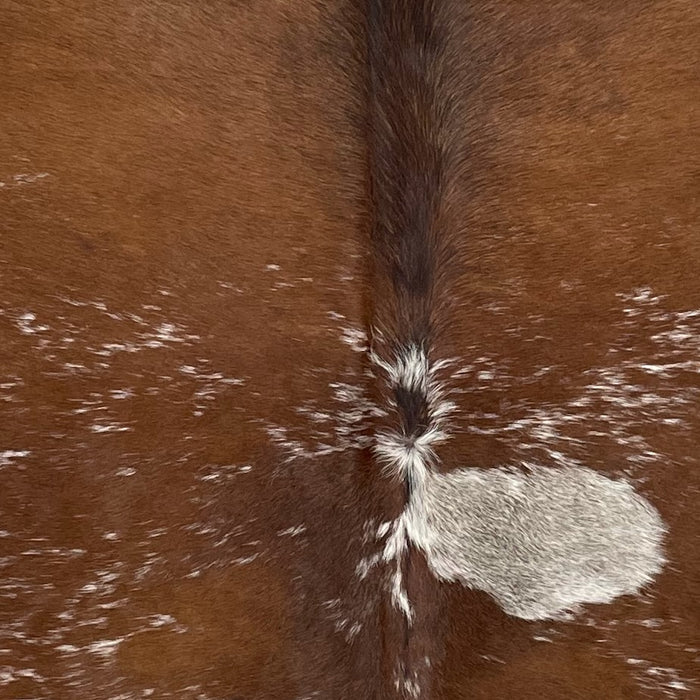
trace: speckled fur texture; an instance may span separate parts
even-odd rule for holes
[[[0,475],[0,698],[92,700],[691,700],[700,690],[700,508],[700,248],[698,233],[700,3],[696,0],[113,0],[5,0],[0,11]]]

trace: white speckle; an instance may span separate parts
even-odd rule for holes
[[[281,270],[281,269],[280,265],[270,263],[265,266],[265,269],[269,271],[277,271]]]
[[[0,467],[6,466],[11,464],[15,459],[26,457],[32,453],[28,450],[6,450],[1,452],[0,453]]]
[[[356,352],[360,352],[364,353],[368,350],[367,337],[366,333],[362,330],[357,328],[346,327],[341,329],[341,340],[352,348]]]
[[[110,640],[108,639],[95,641],[86,646],[86,650],[91,653],[101,656],[110,656],[115,653],[118,647],[124,640],[124,637]]]
[[[50,176],[49,172],[41,172],[39,173],[21,173],[13,175],[11,183],[4,182],[0,182],[0,188],[7,187],[20,187],[26,185],[32,184]]]
[[[25,312],[16,319],[16,324],[22,334],[30,335],[50,330],[50,327],[45,325],[32,325],[36,319],[36,315],[31,312]]]
[[[286,536],[295,537],[302,534],[306,531],[306,527],[302,525],[291,527],[277,532],[277,536]]]
[[[663,624],[663,620],[655,618],[649,618],[651,619],[642,620],[638,623],[642,626],[649,628],[660,628]]]
[[[63,363],[63,367],[69,371],[74,372],[84,371],[88,369],[83,364],[77,363]]]
[[[14,181],[19,184],[30,184],[44,178],[49,177],[49,172],[41,172],[35,174],[23,173],[14,175],[13,178]]]
[[[260,555],[259,553],[255,553],[249,556],[237,558],[233,559],[232,563],[238,565],[246,565],[256,560]]]
[[[408,673],[401,663],[395,674],[395,678],[394,685],[397,692],[402,693],[403,697],[409,697],[417,700],[421,694],[421,688],[417,672],[415,671]]]
[[[133,390],[129,389],[125,389],[123,390],[114,390],[110,391],[110,397],[116,400],[122,400],[133,397]]]
[[[107,433],[124,432],[131,431],[134,429],[132,427],[126,426],[116,423],[95,423],[90,426],[90,430],[95,433]]]
[[[347,631],[346,635],[346,639],[349,641],[353,639],[361,631],[362,627],[361,623],[356,622],[351,625]]]
[[[175,618],[168,614],[155,614],[150,616],[149,617],[149,622],[151,627],[161,627],[173,624],[177,622]]]
[[[682,677],[678,671],[673,668],[654,666],[646,660],[637,658],[627,658],[627,663],[636,668],[635,675],[638,683],[644,689],[659,692],[670,698],[679,698],[678,691],[684,693],[691,692],[696,685],[695,681]]]
[[[380,563],[382,559],[381,555],[376,553],[370,556],[362,558],[356,568],[356,573],[360,579],[364,579],[373,568]]]

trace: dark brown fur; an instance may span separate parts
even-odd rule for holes
[[[440,297],[455,267],[449,253],[456,250],[460,231],[448,229],[445,209],[463,157],[459,123],[459,94],[464,90],[458,57],[453,53],[459,44],[446,4],[427,0],[412,3],[371,0],[367,9],[368,129],[368,157],[373,278],[373,290],[370,341],[374,350],[390,363],[414,349],[431,357],[444,310]],[[392,679],[400,686],[391,691],[402,697],[430,697],[432,667],[439,655],[439,627],[435,625],[440,607],[431,592],[435,583],[419,550],[410,543],[402,567],[405,584],[417,617],[411,622],[396,610],[393,617],[399,628],[397,639],[388,639],[384,653],[393,661]],[[432,426],[426,390],[398,385],[384,401],[396,409],[390,426],[410,444]],[[396,484],[404,493],[404,505],[411,498],[412,480],[408,474],[404,484]]]

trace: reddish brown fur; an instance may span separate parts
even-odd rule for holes
[[[359,581],[354,566],[375,547],[362,541],[368,519],[379,523],[399,513],[405,495],[381,473],[366,446],[288,461],[289,450],[267,430],[274,423],[311,450],[317,425],[299,407],[336,414],[345,409],[328,384],[348,381],[381,401],[363,354],[338,341],[341,325],[366,329],[383,309],[397,308],[370,270],[373,202],[369,192],[367,53],[370,14],[361,2],[326,1],[49,3],[4,1],[0,18],[3,108],[0,129],[0,339],[1,384],[23,380],[6,391],[0,449],[32,452],[0,468],[5,563],[0,584],[0,666],[35,670],[0,686],[0,698],[110,698],[153,690],[150,698],[391,698],[397,656],[412,670],[426,653],[432,657],[423,697],[435,700],[522,698],[663,698],[663,683],[626,661],[630,658],[678,671],[694,695],[700,675],[693,650],[698,636],[698,413],[681,406],[682,426],[661,425],[653,406],[628,409],[636,431],[662,458],[645,464],[643,489],[668,522],[671,565],[644,600],[626,599],[590,612],[593,625],[526,623],[507,617],[486,595],[432,581],[418,555],[408,561],[408,592],[416,607],[415,630],[406,629],[387,598],[382,571]],[[467,365],[486,355],[509,370],[510,382],[479,380],[475,373],[454,381],[459,405],[455,437],[441,452],[445,467],[496,466],[525,457],[550,459],[537,439],[505,430],[533,407],[559,407],[576,400],[591,368],[607,366],[615,342],[651,354],[650,336],[664,323],[640,316],[620,340],[621,293],[649,286],[668,312],[700,309],[700,248],[697,237],[700,142],[693,120],[699,101],[700,10],[695,1],[534,2],[439,2],[445,50],[463,61],[454,69],[459,91],[451,134],[462,162],[440,195],[445,228],[460,244],[452,272],[440,281],[442,306],[434,340],[441,356],[459,356]],[[612,473],[627,467],[631,454],[596,423],[568,427],[566,448],[594,468]],[[178,323],[199,339],[102,357],[92,352],[109,343],[134,342],[161,323]],[[697,375],[687,372],[674,383],[645,375],[634,379],[649,392],[697,391]],[[194,378],[181,367],[246,380],[242,386]],[[83,650],[94,641],[125,638],[110,657]],[[23,335],[16,324],[29,311],[49,330]],[[132,429],[100,434],[89,428],[109,421]],[[357,422],[357,433],[373,434],[375,419],[368,415]],[[103,302],[112,318],[94,306],[72,306],[66,299]],[[363,623],[349,643],[343,619]],[[149,615],[176,619],[147,631]],[[91,591],[103,570],[119,577]],[[307,530],[298,537],[277,534],[302,523]],[[113,401],[108,393],[126,388],[132,396]],[[225,471],[232,464],[254,466],[251,472]],[[71,657],[59,645],[83,649]],[[250,564],[233,563],[260,551]]]

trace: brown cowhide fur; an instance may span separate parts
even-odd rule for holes
[[[74,700],[416,700],[660,700],[700,698],[700,380],[700,128],[700,4],[695,0],[113,0],[1,0],[0,13],[0,699]],[[571,594],[568,574],[611,576],[628,571],[619,587]],[[555,555],[550,544],[573,542],[574,525],[592,559]],[[548,479],[555,474],[584,474],[571,497]],[[570,594],[558,610],[542,596]],[[527,528],[554,523],[546,538]],[[622,509],[605,505],[614,488]],[[482,523],[493,539],[473,534]]]

